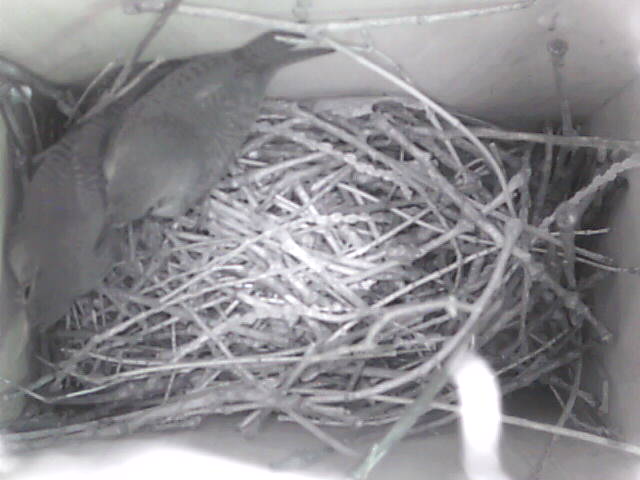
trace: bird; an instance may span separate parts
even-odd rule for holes
[[[115,230],[106,226],[107,201],[105,180],[102,167],[109,136],[127,108],[165,75],[181,64],[181,60],[164,64],[150,72],[123,96],[94,116],[72,126],[59,141],[35,156],[32,163],[38,167],[25,187],[21,204],[13,230],[9,235],[8,257],[12,271],[20,286],[29,322],[40,330],[46,330],[67,312],[76,298],[96,288],[119,256]],[[138,65],[136,70],[141,70],[145,65]]]
[[[81,238],[69,242],[69,247],[60,254],[60,248],[54,253],[52,248],[46,262],[41,263],[30,285],[26,305],[26,311],[27,317],[32,325],[36,325],[40,331],[45,331],[68,312],[71,306],[77,298],[98,287],[100,283],[109,270],[122,256],[119,243],[114,240],[115,235],[104,238],[99,245],[95,246]],[[74,255],[68,254],[74,248]],[[81,228],[88,228],[85,224]]]
[[[168,75],[133,104],[125,113],[121,123],[111,137],[103,166],[107,185],[108,218],[110,223],[123,225],[148,215],[164,218],[174,218],[183,214],[206,196],[213,186],[226,172],[229,165],[235,158],[256,119],[268,85],[276,71],[284,66],[333,52],[330,48],[298,48],[286,39],[301,40],[304,36],[285,32],[270,31],[255,38],[244,46],[230,51],[196,56]]]
[[[101,122],[89,122],[66,135],[57,143],[40,154],[41,163],[25,190],[23,207],[18,219],[18,224],[11,238],[10,259],[12,269],[20,284],[25,289],[27,314],[30,321],[37,321],[40,325],[47,326],[64,314],[76,296],[95,287],[105,273],[107,263],[102,256],[104,245],[97,245],[98,236],[103,231],[106,212],[105,182],[101,172],[100,147],[104,126]]]

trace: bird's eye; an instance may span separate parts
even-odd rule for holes
[[[23,297],[25,301],[28,300],[30,294],[32,289],[30,284],[27,284],[22,287]]]

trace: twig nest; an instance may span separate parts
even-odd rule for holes
[[[400,411],[396,405],[411,401],[439,364],[436,356],[472,318],[475,343],[499,372],[505,393],[544,379],[561,378],[560,369],[582,355],[582,324],[597,324],[577,292],[589,285],[575,284],[566,260],[607,263],[603,257],[575,250],[570,230],[562,237],[537,226],[559,206],[539,191],[566,188],[563,202],[576,190],[566,164],[550,173],[543,168],[545,146],[504,136],[509,133],[461,116],[466,128],[495,132],[497,140],[472,138],[459,127],[452,128],[410,101],[373,98],[351,102],[300,104],[281,101],[269,101],[230,176],[197,209],[169,224],[147,220],[124,233],[125,261],[116,266],[98,295],[83,299],[55,334],[54,373],[40,381],[40,391],[59,405],[93,407],[88,417],[69,413],[69,422],[86,421],[87,432],[99,417],[102,435],[126,423],[128,429],[177,425],[210,413],[278,412],[314,431],[310,424],[353,426],[394,422]],[[486,292],[500,252],[508,259],[496,287]],[[508,222],[519,222],[522,233],[510,248],[505,243]],[[596,171],[596,163],[581,162],[581,174]],[[444,422],[453,417],[434,412],[427,421]],[[454,397],[445,389],[440,400],[453,403]],[[78,426],[56,433],[76,435]],[[263,417],[251,414],[246,424]]]

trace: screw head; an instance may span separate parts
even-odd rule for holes
[[[569,47],[568,42],[561,38],[557,38],[549,41],[547,45],[548,51],[553,55],[559,57],[563,57],[567,52]]]

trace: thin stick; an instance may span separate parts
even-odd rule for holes
[[[640,150],[640,141],[628,140],[621,140],[598,137],[586,136],[571,136],[557,135],[546,133],[539,133],[512,131],[487,128],[478,128],[471,127],[469,130],[475,135],[480,138],[489,138],[507,141],[527,142],[577,148],[581,147],[598,149],[603,148],[609,150],[622,149],[630,151],[636,151]],[[442,139],[452,139],[464,136],[462,132],[452,129],[441,131],[433,128],[425,127],[409,127],[412,131]]]
[[[96,86],[115,66],[115,62],[109,62],[91,81],[73,107],[71,112],[67,121],[67,125],[69,125],[74,121],[77,114],[80,108],[86,99],[89,94]]]
[[[169,19],[179,6],[182,0],[170,0],[164,4],[157,19],[153,23],[149,30],[138,44],[132,55],[120,71],[113,84],[111,90],[111,94],[115,94],[126,81],[133,67],[149,44],[157,35]]]
[[[177,9],[177,13],[191,16],[229,20],[244,23],[249,23],[271,29],[279,29],[302,33],[311,34],[321,31],[349,31],[400,25],[425,25],[438,22],[497,14],[526,8],[534,4],[536,0],[523,0],[489,7],[442,13],[356,20],[322,22],[311,25],[292,21],[274,19],[264,16],[248,14],[221,8],[183,4]],[[137,0],[127,13],[135,13],[161,11],[165,1]]]
[[[139,74],[126,85],[125,84],[134,66],[148,45],[157,35],[175,11],[179,4],[183,0],[169,0],[169,2],[162,10],[160,15],[153,23],[150,29],[139,43],[131,56],[124,65],[116,77],[111,87],[98,101],[79,121],[83,121],[96,115],[124,95],[140,82],[142,78],[147,75],[149,71],[158,66],[162,61],[162,59],[156,59]]]
[[[422,102],[426,108],[432,110],[440,115],[449,123],[454,127],[460,130],[484,156],[498,178],[501,187],[504,192],[508,192],[507,182],[503,172],[493,155],[485,145],[457,118],[412,85],[403,80],[399,77],[361,55],[352,49],[333,39],[325,35],[318,37],[337,51],[340,51],[407,92]],[[507,204],[512,217],[517,216],[511,197],[507,195]]]
[[[582,359],[578,359],[576,363],[576,370],[569,397],[555,426],[562,428],[565,424],[571,415],[578,395],[581,379],[582,381]],[[531,475],[531,480],[539,480],[544,468],[545,464],[551,453],[552,449],[559,436],[554,434],[549,440],[546,446],[542,456],[537,463]]]
[[[496,261],[496,265],[490,279],[481,296],[473,306],[473,310],[461,329],[432,357],[424,364],[431,367],[430,372],[437,365],[443,365],[444,361],[452,356],[456,350],[468,340],[473,332],[477,330],[479,322],[486,313],[486,308],[502,281],[504,273],[515,243],[521,231],[520,224],[514,221],[508,225],[503,247]],[[373,446],[368,456],[354,472],[353,478],[364,479],[380,460],[388,453],[392,446],[403,438],[420,416],[426,412],[437,394],[447,382],[448,372],[443,367],[430,381],[428,385],[415,402],[406,410],[398,421],[385,437],[382,442]]]
[[[557,435],[565,438],[569,438],[595,445],[601,446],[635,456],[640,458],[640,446],[628,443],[616,441],[611,439],[588,433],[566,428],[509,415],[502,415],[501,420],[505,425],[510,425],[531,430],[538,431],[552,435]],[[373,396],[372,400],[383,401],[406,405],[411,405],[415,400],[386,396],[388,395],[380,395],[378,396]],[[430,406],[435,409],[459,414],[459,406],[438,401],[433,401]]]

